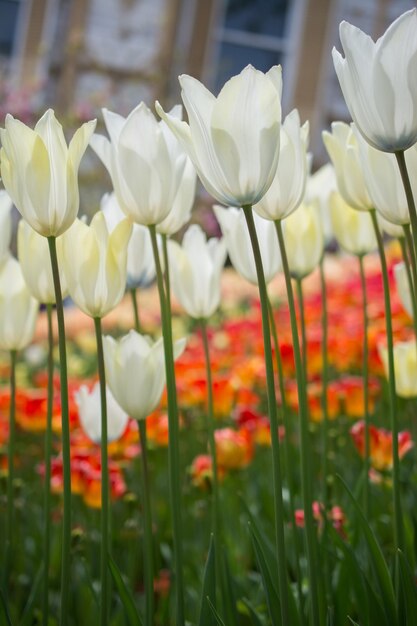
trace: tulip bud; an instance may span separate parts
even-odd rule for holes
[[[346,203],[357,210],[366,211],[374,208],[373,203],[369,195],[366,184],[360,161],[358,145],[356,138],[352,130],[348,124],[340,122],[334,122],[331,126],[331,133],[325,130],[322,135],[325,146],[335,169],[338,190]]]
[[[148,338],[132,330],[118,341],[106,335],[103,341],[107,383],[117,402],[130,416],[137,420],[144,419],[156,409],[160,401],[165,383],[165,358],[162,338],[154,343]],[[182,353],[185,347],[185,338],[174,342],[174,358],[178,358]]]
[[[399,263],[395,264],[394,269],[394,274],[398,293],[400,297],[401,302],[404,308],[411,317],[413,317],[413,313],[412,298],[410,291],[410,286],[405,265],[404,261]]]
[[[346,103],[352,118],[366,141],[376,149],[387,152],[405,150],[417,142],[417,82],[414,77],[417,73],[417,13],[415,8],[403,14],[394,21],[383,35],[375,42],[358,28],[344,21],[340,25],[340,36],[345,58],[333,48],[333,59],[335,68]]]
[[[103,113],[110,140],[100,135],[94,135],[91,139],[91,146],[103,162],[111,177],[118,202],[124,213],[136,223],[148,226],[161,223],[168,215],[175,203],[181,201],[181,186],[185,183],[189,190],[190,170],[187,165],[188,159],[176,140],[168,135],[167,130],[162,127],[162,123],[157,121],[147,106],[142,102],[125,118],[104,108]],[[175,115],[179,114],[176,108]]]
[[[77,176],[80,162],[96,124],[95,120],[85,123],[75,133],[68,147],[65,140],[62,127],[56,119],[53,111],[49,109],[38,122],[33,130],[10,115],[6,115],[5,128],[0,130],[1,141],[3,146],[0,153],[1,161],[1,175],[6,189],[23,218],[42,236],[59,236],[69,228],[77,216],[79,205],[79,194]]]
[[[323,254],[324,242],[323,234],[317,205],[302,204],[298,209],[283,222],[285,245],[291,274],[295,277],[301,279],[311,273],[318,265]]]
[[[224,208],[217,205],[212,208],[220,225],[229,256],[234,267],[244,278],[253,284],[258,284],[255,262],[248,229],[243,211],[235,208]],[[263,268],[266,282],[269,283],[281,268],[281,259],[277,242],[275,227],[272,221],[264,219],[254,212],[253,215],[261,252]]]
[[[11,198],[5,190],[0,190],[0,265],[8,256],[11,236],[12,224],[11,216],[12,202]]]
[[[198,225],[193,225],[186,231],[181,247],[177,242],[169,241],[168,247],[172,289],[175,296],[188,314],[195,319],[208,318],[213,314],[220,304],[220,276],[227,254],[225,240],[212,238],[208,242],[204,233]]]
[[[303,199],[308,171],[307,150],[309,130],[308,121],[301,128],[298,110],[294,109],[285,119],[280,132],[279,161],[275,176],[269,189],[260,201],[254,205],[254,211],[262,217],[273,221],[285,218],[295,211]]]
[[[31,295],[25,283],[21,269],[17,260],[10,256],[3,264],[0,271],[0,349],[11,351],[12,350],[20,350],[26,347],[32,340],[35,328],[36,320],[39,308],[39,304]]]
[[[32,295],[35,298],[40,302],[46,304],[52,304],[56,302],[49,248],[46,238],[39,234],[26,222],[23,219],[19,221],[17,246],[18,248],[18,255],[22,271],[26,284]],[[62,297],[66,297],[67,293],[65,278],[61,266],[59,266]]]
[[[345,251],[356,256],[362,256],[377,248],[377,242],[370,213],[358,211],[349,206],[337,192],[333,192],[330,198],[330,211],[333,231],[338,242]]]
[[[90,392],[84,384],[75,394],[75,400],[78,408],[80,423],[84,432],[94,443],[99,444],[101,441],[101,412],[100,385],[98,381]],[[124,434],[129,418],[127,413],[119,406],[109,388],[106,386],[107,412],[107,429],[108,443],[117,440]]]
[[[265,74],[248,65],[241,73],[227,81],[216,99],[198,80],[187,75],[180,76],[182,98],[188,114],[189,124],[164,111],[157,101],[156,106],[157,111],[174,133],[191,159],[206,190],[222,204],[238,207],[254,204],[260,200],[271,185],[278,163],[280,134],[282,77],[280,66],[274,66]]]
[[[89,227],[82,221],[77,219],[69,230],[58,240],[63,269],[68,287],[69,294],[80,309],[93,318],[101,318],[118,305],[124,294],[126,282],[127,244],[131,235],[132,225],[129,220],[125,219],[117,225],[113,231],[109,234],[104,215],[100,210],[94,216]]]
[[[405,342],[399,342],[394,345],[394,357],[395,379],[396,392],[398,396],[405,398],[409,398],[417,396],[417,359],[416,340]],[[386,376],[388,377],[388,353],[386,347],[380,347],[379,352],[381,359],[383,363]]]
[[[131,288],[148,286],[155,278],[156,273],[150,236],[148,228],[139,224],[133,224],[131,236],[128,243],[127,252],[127,286]],[[109,232],[112,232],[117,225],[126,217],[119,205],[116,197],[113,193],[103,195],[100,207],[105,217]]]

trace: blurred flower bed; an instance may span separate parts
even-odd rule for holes
[[[225,534],[231,569],[252,603],[262,602],[261,585],[246,527],[249,506],[252,513],[261,512],[264,525],[272,530],[270,463],[270,434],[266,403],[266,385],[259,301],[254,290],[230,269],[224,272],[222,287],[222,308],[209,328],[214,389],[215,433]],[[363,337],[360,279],[354,259],[330,255],[326,260],[330,378],[328,395],[331,474],[340,473],[349,484],[355,484],[361,472],[364,446],[364,392],[361,374]],[[71,462],[73,505],[73,549],[79,556],[74,564],[78,579],[72,591],[73,607],[84,606],[78,623],[83,624],[94,618],[94,594],[91,588],[98,569],[100,490],[100,447],[88,439],[80,424],[74,393],[84,384],[91,388],[97,379],[94,333],[91,320],[71,306],[66,307],[70,390]],[[184,499],[184,527],[188,604],[193,608],[210,526],[211,459],[208,453],[205,421],[206,381],[200,331],[179,314],[174,301],[174,336],[188,336],[186,350],[175,364],[180,412],[180,460]],[[18,365],[16,469],[16,532],[21,540],[16,542],[16,583],[21,594],[28,592],[40,561],[43,461],[43,435],[46,424],[46,321],[40,316],[36,342],[25,351]],[[373,255],[366,259],[369,321],[370,413],[372,417],[370,461],[375,518],[382,538],[389,533],[391,442],[386,415],[386,384],[378,349],[385,336],[382,284],[379,263]],[[121,568],[140,590],[143,584],[142,559],[138,554],[142,529],[137,466],[141,449],[136,422],[130,419],[121,438],[109,445],[111,494],[113,502],[113,548]],[[147,418],[156,543],[160,548],[157,557],[157,576],[154,586],[158,602],[158,623],[167,623],[169,579],[172,558],[166,466],[168,430],[165,396],[159,409]],[[308,392],[315,470],[314,517],[319,528],[322,524],[320,458],[322,451],[321,373],[322,369],[321,328],[322,307],[317,274],[306,280],[305,310],[308,345]],[[291,433],[280,426],[280,439],[288,438],[292,455],[298,455],[297,399],[289,315],[281,277],[270,283],[286,383],[287,401],[292,411]],[[1,508],[5,507],[6,447],[8,435],[9,377],[8,360],[0,361],[0,426]],[[403,401],[399,446],[404,480],[414,481],[412,449],[416,431],[414,402]],[[55,435],[51,487],[55,500],[52,516],[56,522],[61,516],[62,462],[59,446],[60,417],[59,378],[57,373],[53,425]],[[395,243],[388,247],[395,340],[411,338],[411,321],[399,301],[391,269],[400,255]],[[160,322],[155,287],[139,293],[142,326],[154,336],[160,335]],[[339,484],[331,484],[333,507],[327,514],[342,537],[349,533],[349,505]],[[124,332],[134,324],[128,298],[104,320],[105,332]],[[59,603],[59,523],[52,531],[51,602]],[[303,528],[304,511],[296,511],[296,525]],[[293,463],[295,485],[299,482],[297,463]],[[301,501],[298,486],[295,503],[299,509]],[[292,544],[288,544],[290,562],[294,557]]]

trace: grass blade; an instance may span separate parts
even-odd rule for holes
[[[198,626],[215,626],[216,622],[211,606],[211,598],[215,603],[216,591],[215,560],[216,557],[215,552],[213,535],[211,535],[209,549],[205,566],[199,619]]]
[[[132,593],[126,585],[123,579],[119,569],[115,562],[109,554],[108,557],[108,563],[110,571],[126,613],[127,620],[131,626],[143,626],[142,622],[135,604]]]

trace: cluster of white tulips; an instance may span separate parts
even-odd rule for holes
[[[281,120],[282,69],[276,65],[265,74],[249,66],[228,81],[216,98],[197,79],[184,75],[179,78],[189,123],[184,122],[180,105],[166,113],[157,101],[155,108],[161,120],[142,102],[125,118],[104,108],[103,115],[109,138],[95,134],[95,120],[79,127],[68,146],[52,110],[46,111],[33,130],[8,114],[1,135],[1,176],[6,191],[0,195],[0,347],[14,354],[32,341],[39,304],[57,305],[61,370],[62,448],[64,463],[64,509],[61,623],[67,622],[71,517],[70,467],[64,318],[62,300],[66,295],[95,322],[100,384],[90,395],[84,387],[77,395],[82,424],[93,440],[102,442],[102,517],[101,624],[108,623],[107,539],[108,523],[107,441],[120,436],[128,415],[140,421],[143,451],[146,455],[146,418],[157,406],[167,382],[170,444],[169,468],[174,550],[176,625],[185,624],[182,571],[181,490],[178,457],[178,409],[176,401],[174,361],[185,348],[185,338],[173,341],[170,310],[170,289],[188,314],[204,325],[220,305],[220,279],[227,253],[237,271],[247,280],[260,286],[272,445],[276,552],[282,625],[289,625],[292,601],[286,566],[282,484],[268,294],[266,286],[279,271],[284,271],[291,315],[300,411],[301,481],[304,501],[310,624],[322,625],[321,590],[317,582],[318,552],[312,509],[312,479],[306,396],[306,371],[298,335],[291,279],[295,279],[302,298],[302,280],[318,267],[324,280],[325,233],[319,205],[324,196],[333,231],[343,250],[360,258],[379,247],[382,266],[386,268],[381,230],[404,241],[410,263],[395,270],[406,308],[416,319],[417,239],[417,17],[415,9],[399,17],[376,43],[355,27],[342,22],[340,34],[345,57],[334,51],[334,64],[354,124],[336,123],[323,136],[336,176],[335,188],[309,179],[308,122],[302,125],[296,109]],[[163,336],[155,342],[141,334],[138,314],[135,329],[119,340],[101,336],[101,319],[117,306],[128,288],[136,301],[136,289],[157,280]],[[382,353],[390,383],[390,410],[394,447],[393,479],[395,548],[404,549],[404,534],[399,491],[395,370],[417,371],[416,347],[399,347],[394,357],[387,276],[384,272],[388,348]],[[91,145],[111,176],[114,192],[106,197],[89,225],[79,216],[78,168],[87,145]],[[188,223],[195,198],[196,176],[220,205],[213,207],[224,237],[207,241],[201,227],[190,225],[180,244],[169,239]],[[9,253],[11,201],[22,215],[18,230],[18,262]],[[146,554],[146,624],[152,625],[152,554]],[[209,443],[214,444],[213,425],[209,426]],[[119,405],[107,418],[107,405]],[[216,446],[210,445],[214,468]],[[148,509],[148,532],[153,533]]]

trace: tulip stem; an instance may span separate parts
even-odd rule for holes
[[[273,309],[269,295],[268,296],[268,307],[272,336],[276,358],[279,385],[281,396],[281,403],[283,420],[285,431],[284,440],[284,455],[289,497],[290,523],[293,533],[294,539],[294,543],[297,590],[301,606],[303,606],[302,577],[300,562],[300,555],[299,536],[296,522],[295,513],[294,495],[295,491],[293,476],[291,469],[291,454],[289,442],[290,440],[290,423],[285,390],[283,367]]]
[[[327,292],[324,268],[324,254],[319,264],[320,276],[320,280],[322,307],[322,340],[321,344],[322,350],[322,401],[323,423],[323,499],[324,509],[327,513],[329,506],[329,491],[328,486],[329,464],[329,436],[328,387],[329,378],[328,371],[328,321],[327,298]]]
[[[134,326],[136,330],[139,334],[143,332],[141,327],[139,313],[137,295],[137,288],[132,288],[130,289],[129,289],[131,297],[134,319]]]
[[[303,363],[305,384],[308,384],[307,354],[307,344],[306,327],[305,316],[304,303],[302,283],[302,278],[297,277],[295,282],[296,282],[297,295],[299,311],[300,320],[302,351],[302,359]]]
[[[173,540],[176,605],[176,626],[184,626],[184,597],[182,532],[181,509],[180,471],[179,460],[179,421],[176,390],[171,318],[168,307],[168,302],[164,286],[164,279],[160,261],[155,225],[150,225],[149,230],[151,238],[161,310],[161,315],[164,347],[168,405],[168,423],[169,431],[168,452],[170,499],[173,523]]]
[[[309,419],[303,363],[301,355],[296,313],[290,270],[284,240],[281,220],[276,220],[275,224],[281,255],[288,299],[293,344],[299,406],[300,450],[301,478],[304,509],[307,551],[307,559],[311,601],[311,612],[313,625],[318,626],[322,623],[320,617],[320,604],[317,571],[317,542],[313,516],[312,497],[311,451],[309,437]]]
[[[366,279],[364,267],[364,260],[363,255],[358,256],[362,294],[363,320],[363,365],[364,407],[365,429],[364,470],[365,477],[364,488],[364,513],[367,518],[369,517],[370,504],[369,499],[369,480],[370,458],[370,442],[369,423],[370,419],[369,410],[369,365],[368,328],[367,295]]]
[[[200,323],[205,361],[207,388],[207,429],[212,465],[212,532],[214,536],[215,548],[215,553],[216,573],[218,581],[222,581],[220,564],[221,562],[221,550],[222,540],[221,535],[220,506],[220,496],[218,478],[218,471],[216,447],[215,436],[215,422],[212,377],[209,344],[207,330],[207,321],[201,318]],[[224,593],[226,590],[222,584],[221,589]]]
[[[138,420],[141,446],[141,455],[142,473],[141,471],[142,485],[144,537],[143,543],[144,559],[145,581],[144,579],[145,589],[146,606],[145,615],[145,626],[154,626],[154,588],[153,590],[154,574],[153,541],[152,518],[148,465],[147,442],[146,420]]]
[[[103,347],[103,343],[101,321],[101,317],[95,317],[94,321],[96,340],[98,369],[100,388],[101,414],[101,543],[100,566],[101,599],[100,612],[101,619],[100,624],[104,626],[109,623],[109,589],[108,566],[108,556],[110,548],[109,525],[109,485],[108,462],[108,444],[107,411],[106,380]]]
[[[322,331],[322,339],[321,343],[322,353],[322,391],[321,400],[323,419],[323,428],[322,432],[323,444],[323,504],[324,514],[327,520],[329,508],[329,484],[328,480],[329,476],[329,423],[328,400],[328,384],[329,378],[328,365],[328,321],[327,298],[327,290],[324,266],[325,255],[323,254],[319,264],[320,284],[322,311],[321,321]],[[328,532],[328,525],[324,524],[322,540],[322,545],[324,545],[323,557],[324,567],[324,577],[326,588],[326,594],[329,606],[332,602],[331,585],[331,575],[327,548]]]
[[[154,569],[152,515],[148,461],[146,420],[138,420],[141,446],[141,461],[142,469],[141,474],[144,535],[143,544],[145,577],[144,577],[146,605],[145,616],[145,626],[153,626],[154,622],[154,590],[153,586],[154,576]],[[139,317],[135,314],[135,330],[140,333]]]
[[[283,626],[289,624],[289,591],[288,586],[284,528],[284,509],[282,495],[282,483],[280,457],[280,449],[278,429],[277,406],[275,391],[274,371],[272,358],[271,335],[269,319],[268,298],[259,244],[251,206],[247,205],[242,207],[244,212],[252,246],[257,274],[261,307],[263,339],[264,343],[264,353],[267,383],[268,410],[270,422],[272,450],[274,498],[275,516],[275,535],[276,543],[281,614]]]
[[[62,540],[61,585],[60,620],[61,626],[65,626],[68,622],[69,610],[70,570],[71,528],[71,468],[68,387],[67,363],[65,333],[65,327],[63,303],[56,248],[56,236],[49,236],[48,240],[55,294],[58,329],[58,336],[60,368],[61,413],[62,435],[63,481],[63,517]]]
[[[48,303],[46,307],[48,331],[48,345],[47,368],[48,381],[47,382],[47,416],[45,436],[45,473],[44,477],[45,483],[44,490],[44,546],[43,550],[44,570],[43,597],[43,606],[42,617],[43,625],[47,626],[49,621],[49,577],[50,555],[50,525],[51,475],[52,430],[53,399],[54,389],[53,381],[54,369],[54,365],[53,352],[54,344],[52,320],[52,304]]]
[[[171,295],[170,280],[169,261],[168,252],[167,237],[166,233],[161,235],[163,253],[164,267],[164,275],[167,304],[170,320],[171,318]]]
[[[396,393],[392,320],[389,283],[387,265],[382,237],[378,225],[376,212],[373,208],[370,212],[377,241],[382,273],[384,296],[386,329],[387,341],[388,365],[389,403],[389,411],[392,434],[393,460],[393,496],[394,518],[394,547],[395,551],[402,550],[404,546],[404,533],[401,508],[400,489],[398,437],[398,424],[396,408]]]
[[[417,340],[417,291],[416,293],[417,285],[417,262],[414,249],[410,226],[407,223],[403,228],[405,236],[405,242],[409,252],[409,257],[404,245],[402,245],[402,254],[406,269],[410,290],[413,312],[414,326]],[[410,272],[410,266],[411,268],[411,275]]]
[[[6,539],[4,565],[4,590],[6,591],[9,585],[9,571],[12,560],[12,555],[14,528],[13,529],[14,519],[14,468],[15,438],[16,424],[15,420],[16,404],[16,361],[17,355],[16,350],[10,350],[10,395],[9,418],[8,460],[7,491],[7,507],[6,530]]]
[[[417,211],[409,176],[408,173],[404,150],[400,150],[395,153],[403,184],[408,206],[413,238],[413,242],[414,258],[417,259]]]

